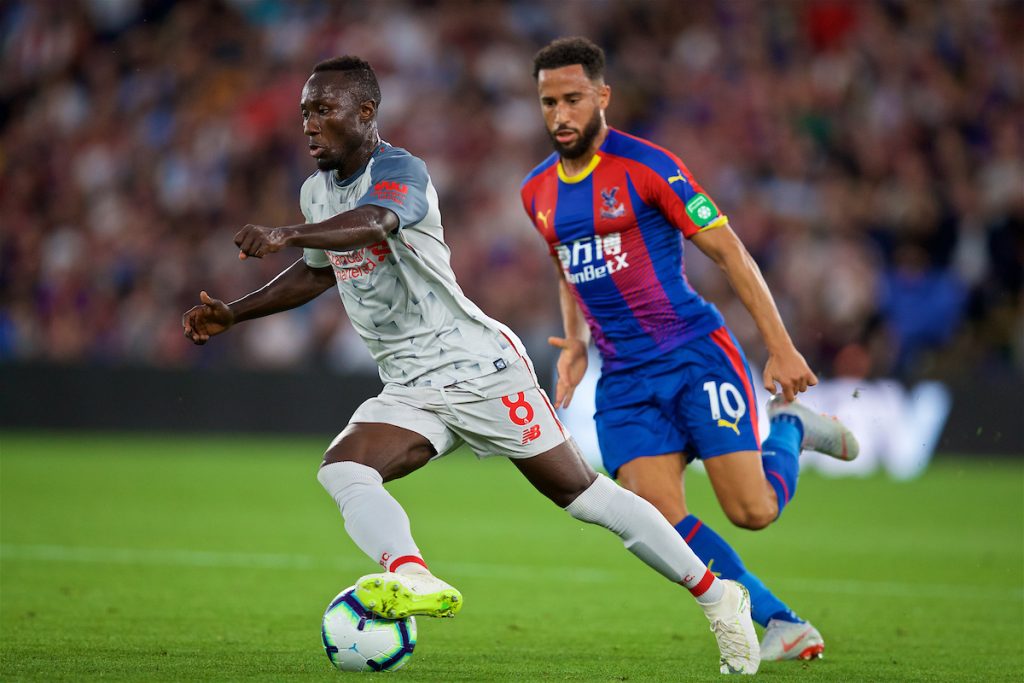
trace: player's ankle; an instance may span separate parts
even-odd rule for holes
[[[410,575],[417,574],[431,574],[431,573],[421,558],[411,556],[397,559],[393,562],[390,569],[393,573]]]
[[[719,603],[725,596],[724,583],[719,579],[708,572],[711,579],[707,586],[703,586],[701,590],[689,589],[698,603],[704,607]]]

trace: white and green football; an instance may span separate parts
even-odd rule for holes
[[[382,618],[367,610],[354,594],[354,586],[344,590],[331,601],[323,616],[321,633],[323,645],[327,655],[333,664],[342,671],[393,671],[405,665],[411,657],[416,643],[416,618],[390,619]]]

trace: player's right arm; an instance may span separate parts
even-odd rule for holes
[[[556,269],[559,275],[559,289],[560,305],[565,337],[549,337],[548,343],[561,350],[557,364],[558,376],[554,404],[556,408],[564,408],[569,406],[575,390],[584,377],[588,364],[588,346],[590,338],[590,330],[564,276],[561,264],[557,257],[553,257]]]
[[[182,322],[185,336],[198,345],[205,344],[211,337],[224,332],[237,323],[298,307],[319,295],[335,284],[336,280],[331,268],[313,267],[307,264],[304,259],[299,259],[267,284],[235,301],[228,303],[212,298],[204,290],[200,294],[200,304],[192,308],[183,315]]]

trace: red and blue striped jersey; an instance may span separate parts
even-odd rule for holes
[[[520,190],[524,208],[561,263],[565,278],[589,324],[606,371],[634,367],[723,326],[723,319],[715,307],[697,294],[686,279],[682,238],[725,224],[727,220],[676,155],[649,142],[610,128],[606,139],[587,168],[573,177],[566,176],[556,153],[550,156],[527,176]]]

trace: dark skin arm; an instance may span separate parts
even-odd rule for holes
[[[331,268],[310,268],[301,258],[263,287],[229,304],[211,297],[204,291],[200,293],[201,304],[185,312],[182,321],[185,335],[196,344],[205,344],[210,337],[224,332],[236,323],[273,314],[300,306],[318,296],[336,283]],[[366,205],[337,215],[320,222],[280,227],[271,227],[248,224],[234,236],[234,241],[240,250],[239,258],[259,258],[287,247],[313,248],[337,251],[349,251],[380,242],[399,227],[398,217],[392,210],[373,205]]]
[[[183,315],[182,322],[185,336],[198,345],[206,344],[210,337],[224,332],[236,323],[273,314],[300,306],[316,297],[334,285],[336,281],[331,268],[311,268],[300,258],[271,281],[259,289],[231,303],[212,298],[204,290],[200,294],[201,304],[192,308]]]
[[[366,205],[337,215],[317,223],[310,223],[281,227],[270,227],[248,224],[234,236],[234,241],[240,250],[239,258],[255,257],[259,258],[287,247],[314,248],[337,251],[348,251],[361,248],[381,241],[400,226],[397,215],[389,209],[373,205]]]

